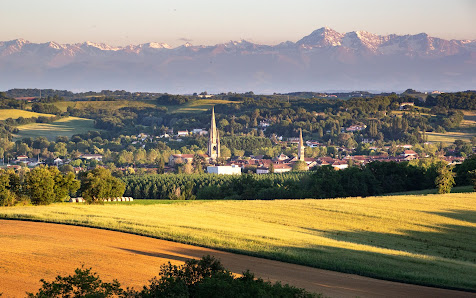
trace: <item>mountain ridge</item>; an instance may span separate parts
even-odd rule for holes
[[[476,40],[446,40],[423,33],[412,35],[379,35],[364,31],[341,33],[327,27],[321,27],[295,42],[285,41],[275,45],[265,45],[243,40],[226,42],[214,45],[193,45],[189,43],[173,48],[165,43],[152,42],[135,45],[113,46],[102,43],[86,42],[70,44],[60,44],[53,41],[42,43],[33,43],[23,39],[0,42],[0,90],[16,87],[57,87],[61,89],[86,90],[95,89],[123,89],[174,92],[178,93],[205,90],[210,92],[241,91],[274,92],[304,90],[318,91],[363,89],[388,91],[415,88],[422,90],[466,90],[476,85]]]

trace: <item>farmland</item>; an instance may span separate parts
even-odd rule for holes
[[[49,114],[37,113],[29,111],[16,109],[0,109],[0,120],[5,120],[9,118],[16,119],[21,118],[19,117],[27,118],[38,117],[42,116],[49,117],[53,117],[54,115]]]
[[[54,103],[61,111],[66,112],[68,107],[83,109],[89,106],[99,109],[103,109],[116,110],[125,107],[145,108],[158,107],[166,107],[170,113],[196,113],[206,111],[210,109],[217,104],[226,104],[231,103],[234,101],[207,99],[200,99],[180,105],[159,105],[156,100],[133,101],[124,100],[114,101],[63,101]]]
[[[136,101],[121,100],[117,101],[67,101],[57,102],[53,104],[63,112],[66,112],[68,107],[74,108],[83,109],[89,106],[99,109],[111,109],[116,110],[125,107],[155,107],[155,101],[151,102],[143,101]]]
[[[472,139],[471,138],[476,136],[476,132],[472,133],[473,132],[450,132],[440,133],[432,132],[428,132],[426,133],[429,142],[436,142],[453,143],[454,141],[459,139],[468,142]]]
[[[237,103],[234,101],[222,100],[204,99],[200,99],[202,100],[197,100],[190,102],[187,103],[183,105],[172,106],[168,106],[169,112],[176,113],[194,113],[203,112],[209,110],[214,106],[218,104],[222,104]]]
[[[13,137],[19,138],[23,138],[30,137],[34,138],[42,136],[48,138],[50,141],[55,139],[58,136],[65,136],[70,137],[74,134],[86,133],[91,130],[99,130],[94,127],[94,121],[90,119],[79,118],[77,117],[67,117],[50,123],[33,123],[25,125],[18,126],[19,132]]]
[[[26,206],[22,207],[0,208],[0,217],[4,218],[36,220],[106,228],[208,247],[327,269],[385,279],[435,286],[476,290],[476,280],[469,277],[476,275],[476,193],[415,196],[399,196],[318,200],[240,201],[185,201],[166,204],[109,204],[98,206],[78,205],[63,203],[40,207]]]

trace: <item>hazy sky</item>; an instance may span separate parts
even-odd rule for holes
[[[321,27],[327,26],[341,32],[363,30],[379,34],[413,34],[425,32],[430,35],[450,39],[476,39],[476,1],[471,0],[283,0],[139,0],[1,0],[0,37],[2,41],[23,38],[33,42],[55,41],[59,43],[74,43],[87,41],[100,42],[119,46],[149,42],[163,42],[175,47],[188,41],[196,45],[211,45],[232,40],[244,39],[265,44],[275,44],[288,40],[295,41]]]

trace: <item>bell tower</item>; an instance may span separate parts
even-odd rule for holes
[[[213,160],[215,160],[220,157],[220,146],[219,135],[218,131],[216,127],[215,115],[214,110],[214,106],[212,109],[211,126],[209,132],[208,153],[209,157]]]
[[[304,148],[302,134],[302,129],[300,129],[299,143],[298,146],[298,160],[300,161],[304,161]]]

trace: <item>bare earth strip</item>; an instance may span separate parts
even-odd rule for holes
[[[291,264],[229,253],[146,237],[112,231],[74,226],[34,222],[7,220],[0,220],[0,291],[6,297],[25,297],[25,291],[35,292],[41,285],[39,281],[42,277],[50,282],[58,275],[68,275],[83,264],[98,273],[104,281],[119,280],[124,287],[134,287],[138,289],[159,272],[159,266],[169,261],[178,265],[191,258],[199,258],[205,255],[212,255],[220,259],[227,269],[239,274],[247,269],[266,280],[280,281],[315,292],[323,293],[327,296],[336,297],[475,297],[475,293],[469,293],[379,280],[360,276],[329,271]]]

